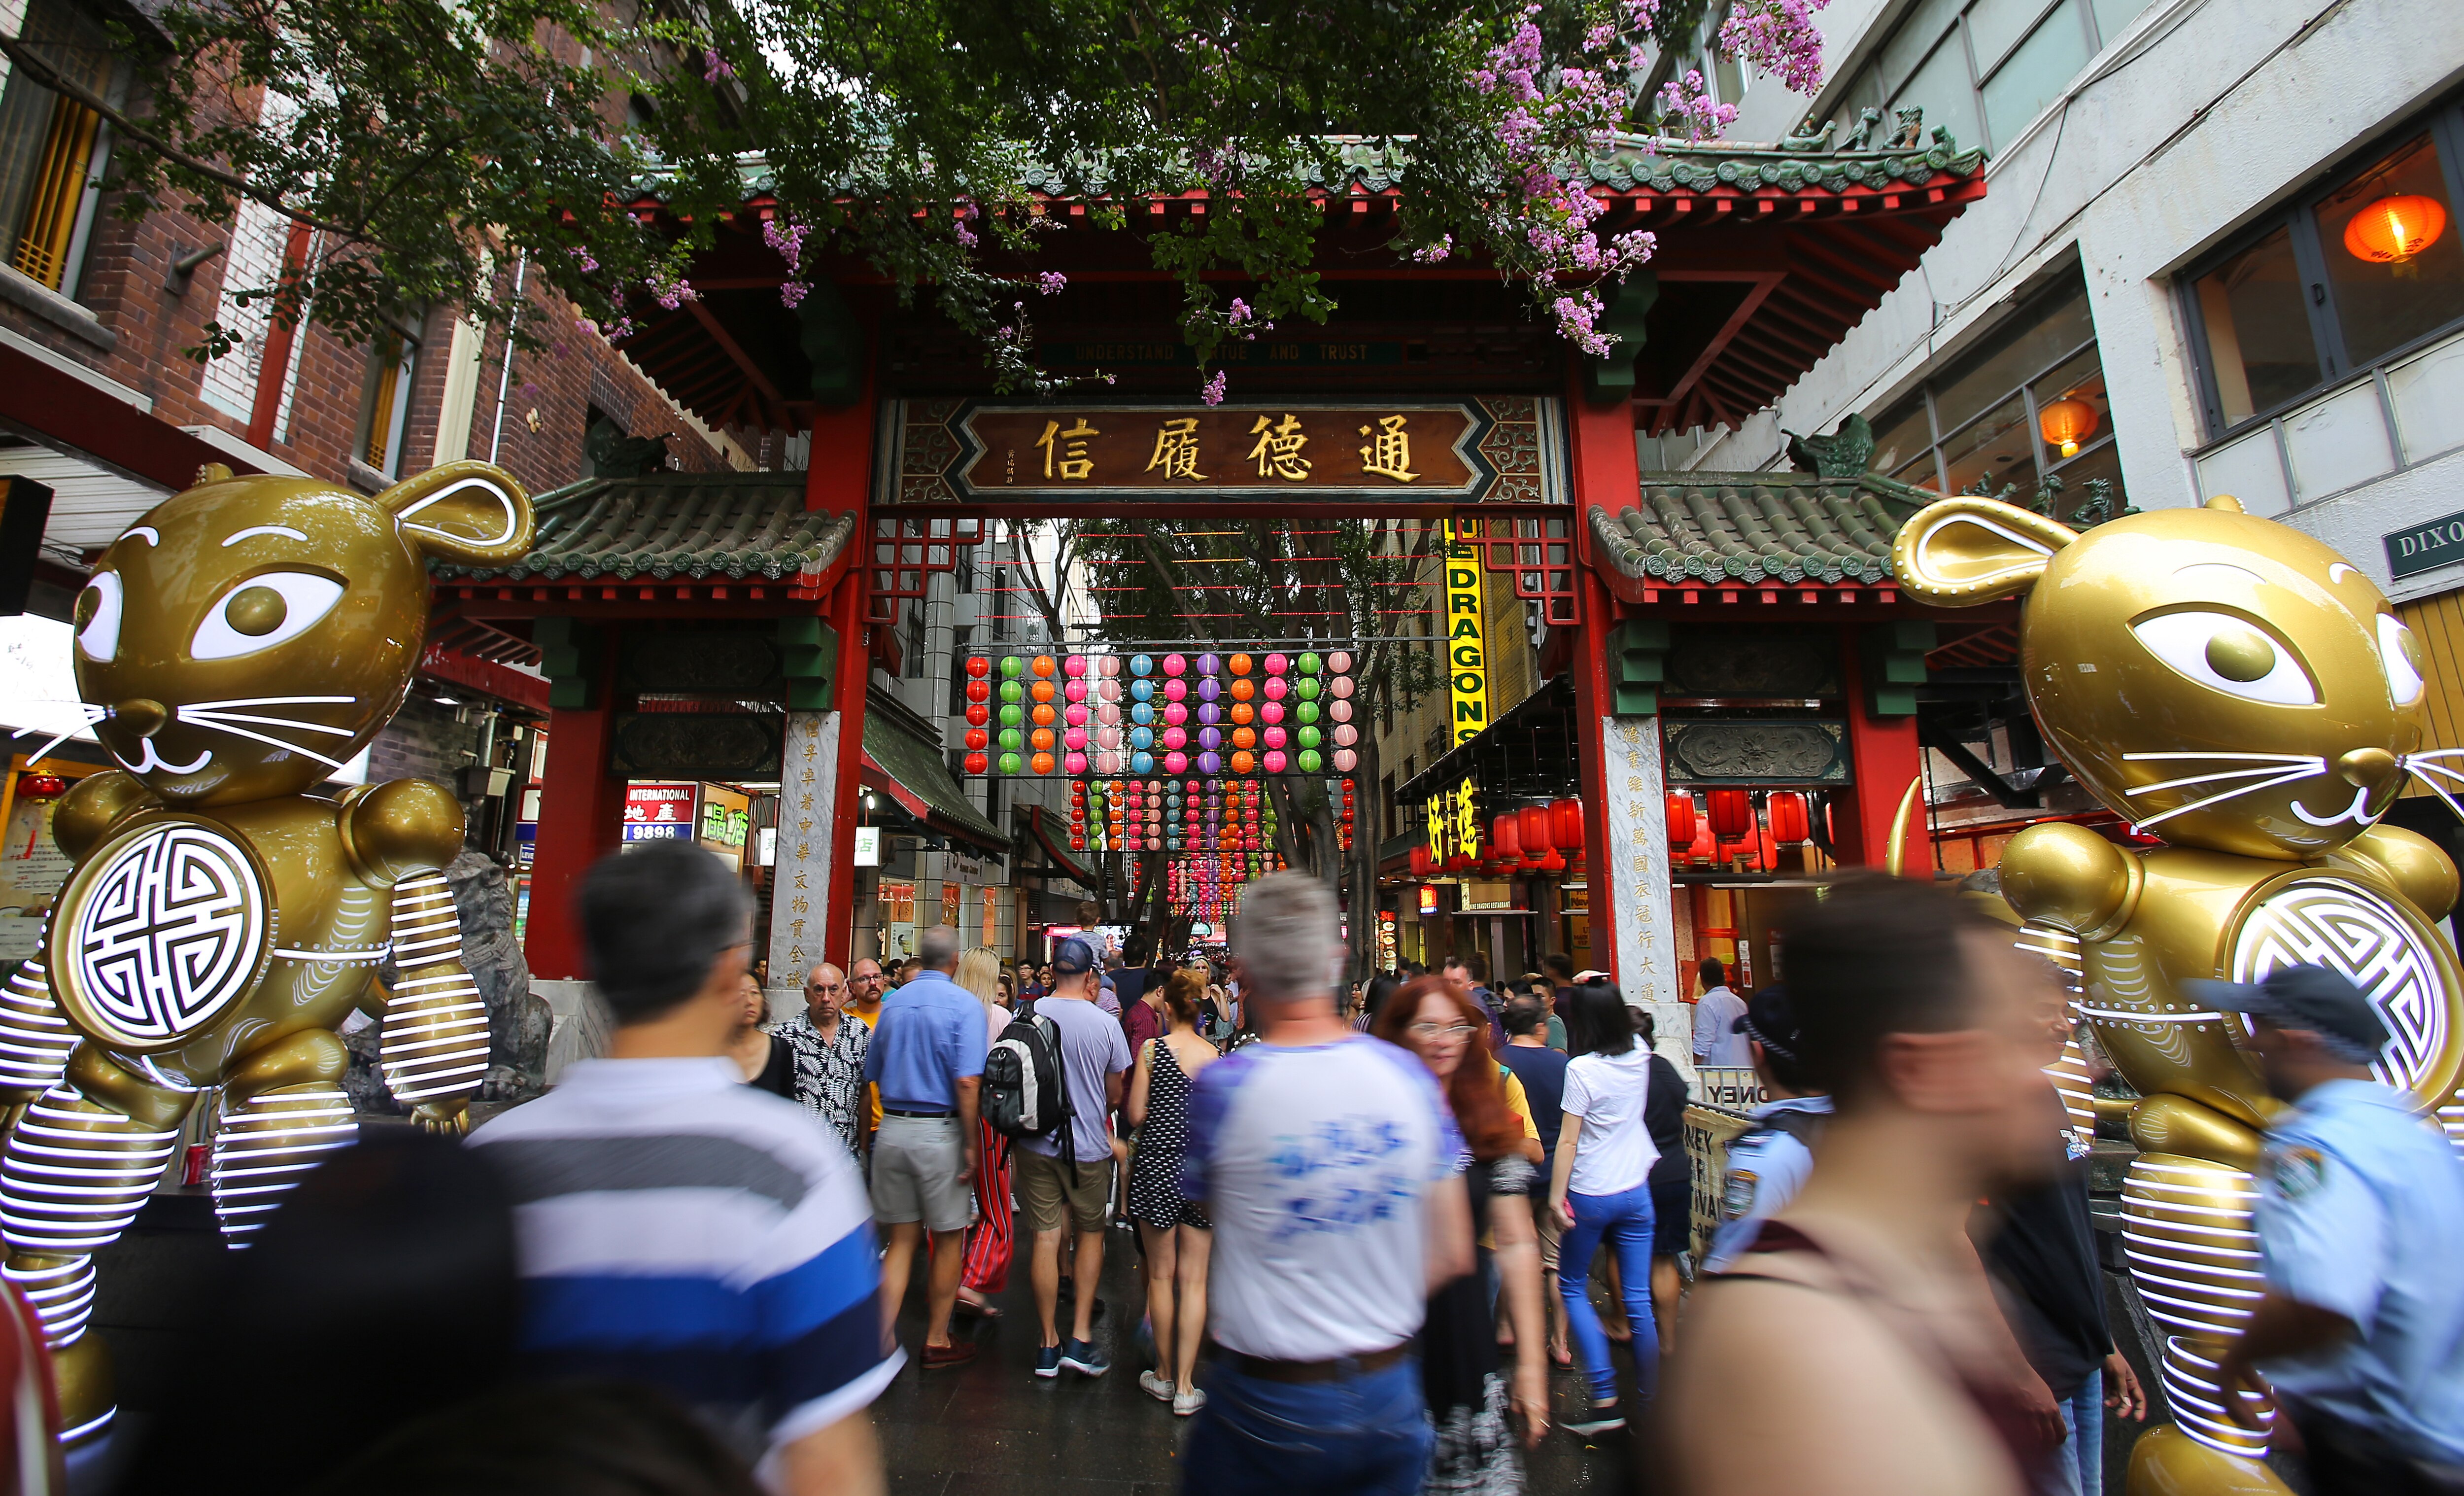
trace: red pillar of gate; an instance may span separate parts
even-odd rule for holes
[[[1894,818],[1912,782],[1922,785],[1924,750],[1919,742],[1916,716],[1873,716],[1861,678],[1863,663],[1857,646],[1857,629],[1842,628],[1844,683],[1849,700],[1849,742],[1854,787],[1851,795],[1835,798],[1833,834],[1841,863],[1881,868],[1886,863]],[[1910,813],[1901,866],[1903,875],[1929,880],[1935,871],[1924,794],[1921,786]]]
[[[548,726],[547,767],[536,837],[524,942],[524,955],[534,976],[545,979],[586,977],[582,933],[575,903],[582,878],[592,863],[621,844],[622,786],[608,772],[614,713],[604,678],[592,709],[551,711]]]
[[[1633,915],[1616,908],[1608,860],[1625,849],[1609,846],[1607,812],[1611,788],[1605,781],[1605,728],[1614,695],[1607,674],[1606,639],[1613,623],[1614,602],[1592,567],[1588,513],[1594,503],[1615,511],[1631,506],[1639,497],[1639,465],[1633,409],[1628,402],[1596,406],[1587,397],[1578,369],[1569,379],[1567,401],[1571,413],[1571,468],[1582,632],[1572,650],[1580,739],[1580,795],[1584,809],[1585,874],[1592,966],[1607,971],[1621,988],[1627,975],[1618,969],[1617,932],[1618,918]],[[1643,897],[1661,896],[1659,891],[1643,890]]]
[[[824,958],[844,968],[849,963],[854,913],[854,854],[862,795],[860,784],[867,687],[870,671],[869,627],[864,621],[870,546],[869,492],[877,420],[875,385],[869,363],[861,398],[845,407],[819,409],[812,427],[806,495],[807,509],[853,513],[858,522],[847,543],[852,561],[824,606],[840,649],[832,704],[839,716],[837,778],[834,797],[829,882],[820,906],[825,913]]]

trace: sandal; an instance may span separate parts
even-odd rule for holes
[[[1003,1310],[996,1305],[982,1301],[970,1301],[962,1296],[956,1301],[954,1308],[956,1312],[988,1320],[998,1320],[1003,1317]]]

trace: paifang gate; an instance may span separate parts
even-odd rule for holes
[[[1570,351],[1481,265],[1411,263],[1390,253],[1395,197],[1373,149],[1325,190],[1320,268],[1340,308],[1325,326],[1287,326],[1226,350],[1230,400],[1205,406],[1173,323],[1177,295],[1129,238],[1206,209],[1201,196],[1133,205],[1126,231],[1056,197],[1034,271],[1064,271],[1069,287],[1036,306],[1042,363],[1083,382],[1044,401],[999,395],[967,339],[850,260],[788,312],[782,261],[759,238],[770,202],[754,194],[689,270],[701,298],[645,315],[623,351],[697,418],[803,471],[605,475],[539,498],[539,548],[511,566],[437,571],[438,608],[537,648],[554,695],[526,948],[540,978],[580,976],[571,888],[587,863],[619,844],[626,781],[726,777],[780,782],[775,863],[763,891],[774,973],[948,916],[1004,942],[1053,925],[1048,893],[1099,874],[1055,833],[1066,792],[996,791],[965,771],[962,661],[996,638],[957,639],[947,605],[1043,561],[1008,525],[1064,517],[1133,553],[1142,527],[1371,520],[1386,535],[1431,535],[1415,638],[1468,618],[1481,665],[1476,701],[1434,675],[1429,741],[1389,702],[1376,730],[1382,770],[1351,785],[1369,877],[1347,890],[1355,927],[1421,919],[1428,880],[1446,878],[1456,906],[1495,906],[1484,870],[1511,885],[1507,910],[1458,908],[1476,931],[1522,909],[1532,869],[1584,893],[1586,953],[1639,999],[1678,999],[1670,822],[1678,798],[1731,788],[1812,804],[1833,862],[1880,862],[1889,821],[1920,767],[1919,689],[1947,648],[1994,664],[1991,609],[1938,621],[1897,596],[1887,569],[1890,534],[1925,495],[1865,472],[1854,440],[1811,444],[1798,473],[1644,473],[1637,436],[1733,425],[1772,401],[1899,282],[1984,186],[1982,157],[1939,140],[1928,149],[1827,151],[1661,142],[1592,164],[1603,231],[1652,229],[1660,252],[1615,297],[1603,321],[1622,338],[1608,359]],[[944,860],[938,878],[857,867],[858,831],[890,816]],[[1441,800],[1469,830],[1467,870],[1436,869],[1425,806]],[[1094,586],[1082,617],[1018,618],[1065,650],[1075,627],[1116,605]],[[1233,582],[1225,571],[1183,577],[1181,613]],[[1532,826],[1546,858],[1504,847],[1500,821]],[[1930,869],[1920,825],[1906,861]]]

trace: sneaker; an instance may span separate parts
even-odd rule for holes
[[[1110,1370],[1110,1361],[1092,1341],[1069,1340],[1060,1353],[1058,1365],[1090,1377],[1100,1377]]]
[[[1592,1408],[1586,1417],[1561,1425],[1568,1432],[1581,1437],[1588,1438],[1623,1429],[1626,1421],[1619,1406],[1616,1404]]]
[[[1207,1400],[1207,1395],[1203,1390],[1190,1387],[1177,1390],[1173,1398],[1173,1411],[1177,1416],[1185,1418],[1193,1415],[1204,1406]]]
[[[1057,1378],[1063,1360],[1063,1347],[1057,1344],[1040,1347],[1038,1353],[1038,1359],[1034,1374],[1038,1378]]]
[[[1138,1380],[1141,1389],[1159,1401],[1172,1402],[1176,1400],[1175,1384],[1153,1371],[1140,1373]]]

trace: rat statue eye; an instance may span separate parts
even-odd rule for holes
[[[77,628],[77,645],[89,659],[106,663],[116,656],[123,611],[123,587],[115,572],[97,572],[75,603],[73,613]]]
[[[188,652],[193,660],[228,658],[268,649],[296,637],[321,620],[341,597],[342,583],[320,575],[301,572],[273,572],[248,580],[213,605],[200,624]]]
[[[2148,650],[2173,671],[2206,687],[2246,700],[2284,706],[2318,705],[2319,693],[2289,648],[2241,618],[2220,612],[2184,611],[2150,617],[2132,626],[2133,632]]]
[[[2409,706],[2420,698],[2424,690],[2419,645],[2411,630],[2391,614],[2377,614],[2377,641],[2393,703],[2399,707]]]

